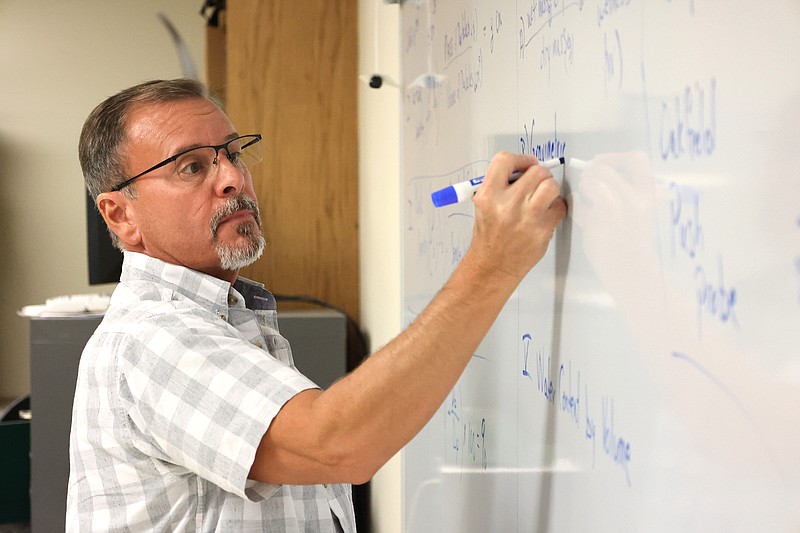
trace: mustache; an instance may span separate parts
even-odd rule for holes
[[[210,222],[211,234],[214,239],[216,238],[219,225],[224,218],[241,210],[246,210],[251,212],[259,228],[261,227],[260,211],[257,203],[246,195],[241,194],[237,196],[229,198],[221,208],[215,213]]]

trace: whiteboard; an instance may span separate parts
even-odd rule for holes
[[[556,169],[570,210],[544,259],[522,282],[437,414],[404,451],[404,530],[416,532],[675,532],[800,532],[800,148],[800,5],[797,1],[741,2],[703,0],[449,1],[405,1],[401,8],[403,112],[403,302],[405,323],[410,323],[444,283],[469,246],[474,212],[471,202],[434,209],[431,192],[484,173],[493,154],[500,150],[581,159],[587,164]]]

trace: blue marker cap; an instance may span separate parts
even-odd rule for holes
[[[447,205],[453,204],[458,202],[457,194],[455,190],[451,185],[445,188],[435,192],[431,195],[433,203],[435,207],[441,207]]]

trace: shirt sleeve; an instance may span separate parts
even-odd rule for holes
[[[277,486],[248,481],[247,476],[252,465],[257,447],[272,421],[285,403],[300,392],[317,386],[297,371],[241,337],[236,329],[202,310],[191,309],[141,321],[133,330],[124,349],[120,351],[119,372],[120,395],[128,416],[133,445],[155,459],[183,467],[188,475],[193,473],[239,496],[255,502],[268,497],[277,490]]]

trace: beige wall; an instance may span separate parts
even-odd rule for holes
[[[402,91],[396,86],[400,76],[399,7],[376,0],[360,0],[359,23],[359,72],[362,82],[359,86],[359,135],[361,290],[361,323],[369,334],[373,351],[386,343],[399,332],[402,324],[401,293],[400,129],[400,106]],[[376,533],[394,533],[402,530],[402,451],[376,475],[372,482],[372,522]],[[389,79],[380,89],[371,89],[365,81],[377,71]]]
[[[205,22],[200,15],[201,0],[72,0],[66,3],[54,0],[3,0],[0,4],[0,196],[0,277],[3,286],[0,301],[0,398],[16,397],[29,391],[28,321],[15,315],[23,305],[43,303],[46,298],[62,294],[108,291],[114,286],[89,287],[86,257],[85,210],[83,182],[76,154],[78,137],[84,118],[101,99],[125,87],[149,78],[181,76],[181,68],[174,46],[156,13],[162,12],[172,21],[187,43],[202,76],[205,48]]]

